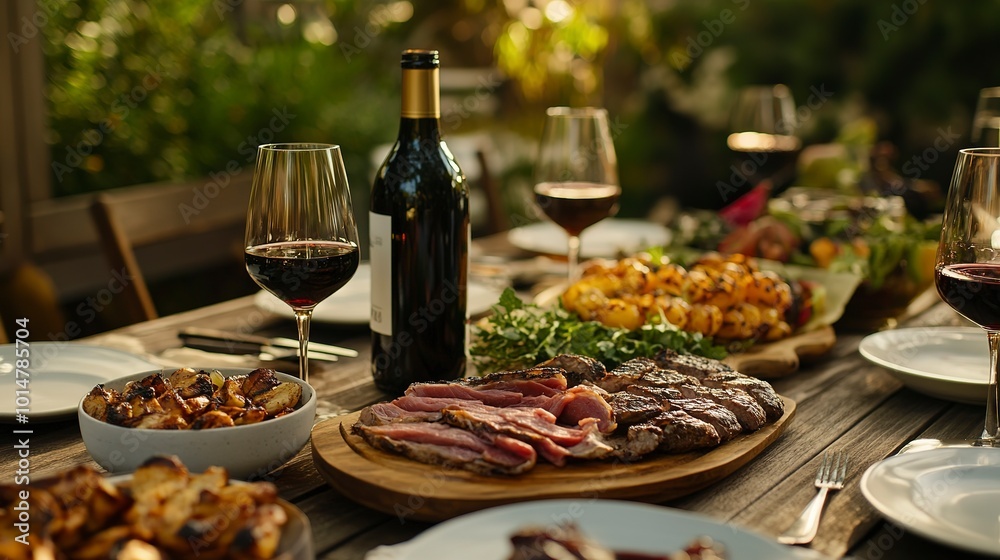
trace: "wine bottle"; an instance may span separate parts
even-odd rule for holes
[[[370,223],[372,374],[377,388],[398,395],[412,382],[456,379],[464,375],[466,362],[466,296],[469,238],[468,185],[462,172],[440,134],[439,52],[431,50],[407,50],[402,53],[402,107],[398,138],[376,175],[371,194]]]

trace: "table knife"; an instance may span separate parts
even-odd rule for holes
[[[186,347],[215,353],[257,356],[261,361],[288,360],[297,361],[299,352],[295,349],[245,343],[233,343],[210,339],[205,339],[193,337],[186,337],[184,343]],[[308,349],[308,356],[310,360],[329,361],[337,361],[338,357],[332,354]]]
[[[254,344],[260,346],[268,346],[284,348],[299,349],[299,344],[298,340],[282,337],[267,337],[250,334],[244,334],[219,330],[194,327],[187,327],[180,330],[178,335],[182,338],[197,338],[235,343]],[[358,357],[358,352],[352,349],[309,341],[309,351],[317,351],[347,357]]]

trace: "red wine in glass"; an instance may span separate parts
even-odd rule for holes
[[[259,145],[248,207],[244,248],[246,269],[256,283],[289,305],[295,316],[299,341],[299,376],[305,383],[309,380],[308,343],[312,310],[318,303],[344,286],[357,269],[359,259],[357,226],[354,217],[347,178],[340,147],[336,145],[312,143],[287,143]]]
[[[578,182],[545,182],[537,184],[534,189],[536,202],[541,210],[554,222],[565,230],[572,236],[579,236],[584,229],[616,213],[621,190],[618,185]]]
[[[1000,262],[996,262],[1000,243],[1000,148],[966,148],[959,151],[948,192],[935,268],[935,283],[940,296],[956,311],[985,329],[990,353],[990,369],[988,376],[986,414],[982,435],[974,440],[961,442],[957,445],[1000,446],[1000,412],[997,405],[1000,400],[1000,306]],[[956,444],[936,441],[931,445],[921,442],[921,447],[943,446]]]
[[[1000,263],[965,263],[937,267],[935,271],[936,286],[940,295],[951,307],[974,323],[988,330],[1000,330]]]
[[[344,286],[354,274],[359,264],[359,250],[355,244],[330,241],[294,241],[268,244],[252,247],[245,251],[245,263],[250,276],[260,285],[293,307],[306,308],[314,306]]]

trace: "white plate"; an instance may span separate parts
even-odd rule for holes
[[[707,536],[724,545],[732,560],[818,559],[824,557],[811,550],[785,546],[735,526],[720,523],[706,517],[660,506],[613,500],[567,500],[529,502],[502,506],[462,516],[437,525],[408,542],[389,547],[380,547],[367,555],[366,560],[420,560],[431,558],[438,560],[503,560],[510,556],[509,536],[518,530],[533,525],[551,525],[566,522],[574,522],[585,535],[603,545],[619,552],[654,553],[676,552],[700,536]]]
[[[985,404],[989,371],[989,356],[986,332],[976,327],[920,327],[884,331],[867,336],[860,343],[859,352],[868,360],[888,369],[907,386],[914,390],[935,397],[970,404]]]
[[[630,254],[654,246],[666,245],[670,239],[670,233],[665,227],[648,221],[619,219],[606,219],[584,230],[581,236],[581,258],[611,258],[623,254]],[[509,230],[507,238],[512,245],[525,250],[554,255],[565,255],[567,251],[568,235],[554,223],[545,221],[531,224]]]
[[[1000,448],[958,448],[952,447],[920,451],[893,456],[871,466],[862,477],[860,487],[867,500],[886,517],[895,523],[927,538],[955,547],[986,554],[1000,555]]]
[[[29,342],[28,346],[30,357],[28,375],[29,422],[57,420],[76,417],[78,403],[94,386],[128,374],[159,368],[160,366],[133,354],[113,349],[68,342]],[[25,390],[17,384],[15,344],[0,345],[0,390],[4,391],[0,402],[0,422],[15,422],[16,411],[15,390]]]
[[[313,312],[313,320],[326,323],[349,325],[368,325],[370,316],[370,290],[371,270],[368,263],[361,263],[350,281],[339,290],[318,304]],[[472,316],[485,312],[498,302],[502,290],[469,280],[467,287],[467,313]],[[269,292],[259,291],[255,297],[256,307],[290,318],[294,318],[294,314],[289,306]]]

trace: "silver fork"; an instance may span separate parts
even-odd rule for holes
[[[802,512],[797,520],[782,534],[778,538],[779,542],[785,544],[805,544],[811,542],[817,534],[820,518],[828,492],[832,490],[839,490],[843,488],[847,470],[849,458],[842,452],[838,451],[831,457],[828,451],[824,453],[822,462],[815,478],[815,486],[820,490]]]

